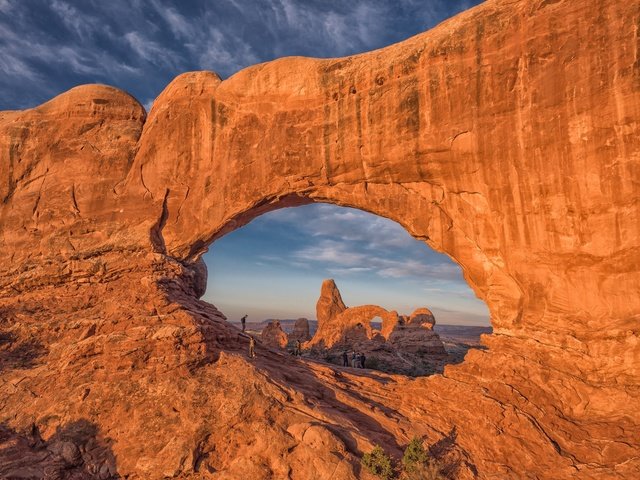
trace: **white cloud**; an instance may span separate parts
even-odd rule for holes
[[[145,37],[138,32],[132,31],[124,35],[125,41],[140,58],[155,65],[162,66],[178,70],[178,66],[181,62],[173,52],[150,39]]]
[[[459,266],[451,263],[432,263],[427,261],[428,259],[406,257],[401,259],[394,259],[384,255],[385,251],[367,252],[357,243],[324,239],[293,252],[290,256],[299,263],[311,264],[317,266],[323,265],[327,270],[336,274],[353,274],[367,272],[371,272],[381,277],[398,279],[411,277],[426,280],[448,281],[461,278]]]
[[[280,210],[271,214],[270,220],[276,222],[294,226],[315,237],[327,237],[360,243],[365,248],[371,250],[385,249],[394,250],[415,247],[417,242],[402,226],[391,220],[362,211],[354,209],[342,208],[331,205],[316,205],[314,215],[309,215],[305,212],[292,207]]]
[[[207,34],[196,42],[192,42],[185,45],[190,51],[199,61],[200,68],[217,72],[222,71],[229,71],[234,72],[246,66],[258,63],[258,58],[248,43],[244,42],[240,36],[236,35],[225,35],[220,28],[215,27],[211,27],[207,30]]]
[[[147,113],[149,113],[150,112],[153,105],[153,103],[155,100],[154,98],[150,98],[143,102],[143,105]]]
[[[12,24],[0,23],[0,38],[4,39],[0,46],[0,68],[15,83],[19,83],[22,88],[29,84],[41,95],[43,91],[50,94],[58,91],[42,74],[38,63],[43,63],[49,66],[61,68],[69,72],[85,75],[104,76],[123,74],[139,74],[136,69],[118,60],[106,51],[93,48],[89,43],[62,44],[54,41],[49,41],[37,31],[29,28],[24,17],[24,12],[17,11]],[[89,35],[90,29],[82,27],[70,20],[64,24],[72,30],[75,35]],[[61,13],[68,16],[75,12],[62,2],[57,1],[52,4],[52,8],[58,8]]]
[[[54,0],[51,4],[52,9],[62,20],[66,27],[82,40],[85,40],[91,37],[96,29],[101,25],[97,18],[83,14],[74,7],[60,0]]]
[[[347,9],[340,10],[333,8],[328,8],[328,3],[316,5],[290,0],[279,0],[280,12],[276,11],[275,17],[280,30],[284,27],[298,34],[307,41],[324,45],[330,45],[335,56],[354,53],[359,50],[365,50],[373,43],[383,27],[386,17],[386,9],[379,4],[363,1],[356,2]]]
[[[173,8],[165,5],[158,1],[154,0],[151,3],[156,11],[163,19],[165,21],[176,38],[188,38],[196,33],[197,29],[193,28],[193,24]]]

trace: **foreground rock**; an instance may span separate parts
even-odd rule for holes
[[[435,319],[432,313],[426,308],[419,309],[409,316],[400,316],[394,311],[388,311],[379,306],[369,305],[348,308],[344,304],[339,291],[333,279],[328,279],[323,282],[316,309],[318,328],[313,338],[305,345],[312,357],[319,358],[339,365],[343,365],[343,356],[346,352],[350,361],[352,353],[361,353],[367,357],[366,367],[391,373],[399,373],[415,376],[426,375],[442,371],[448,359],[446,350],[437,333],[433,331]],[[381,320],[380,328],[371,321]]]
[[[397,457],[413,435],[423,436],[435,452],[453,451],[458,458],[458,478],[629,479],[640,477],[640,343],[637,320],[640,310],[640,215],[637,173],[640,169],[640,99],[636,2],[582,0],[564,1],[489,0],[430,31],[379,51],[341,59],[286,58],[248,68],[223,81],[210,71],[180,75],[155,101],[148,117],[139,102],[117,89],[98,85],[77,87],[32,110],[0,112],[0,424],[17,449],[40,436],[48,449],[57,434],[80,422],[93,428],[86,440],[107,448],[83,457],[85,437],[65,436],[80,451],[83,464],[70,446],[54,452],[74,465],[67,477],[95,468],[127,478],[298,479],[318,478],[357,479],[360,455],[378,442]],[[360,208],[397,221],[413,235],[459,262],[471,287],[490,309],[494,332],[459,365],[446,367],[444,374],[416,379],[370,372],[361,376],[258,348],[257,359],[246,360],[247,340],[212,306],[198,300],[206,286],[206,270],[199,259],[212,242],[268,210],[318,201]],[[24,457],[11,448],[0,448],[2,468]]]

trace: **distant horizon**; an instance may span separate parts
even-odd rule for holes
[[[317,319],[313,318],[301,317],[296,318],[266,318],[257,321],[253,320],[247,319],[247,324],[256,323],[261,323],[267,321],[271,321],[276,320],[282,322],[291,321],[295,322],[299,318],[304,318],[311,322],[317,322]],[[435,326],[447,326],[466,327],[489,328],[493,328],[493,325],[482,325],[460,324],[441,323],[436,320]],[[232,320],[226,319],[228,323],[241,325],[241,320]]]

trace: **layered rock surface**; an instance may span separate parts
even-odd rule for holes
[[[413,376],[441,372],[447,361],[447,352],[437,333],[432,330],[436,319],[427,308],[420,308],[409,316],[400,316],[396,311],[388,311],[380,306],[368,305],[353,307],[345,307],[340,292],[333,279],[328,279],[323,282],[316,308],[318,327],[314,337],[304,346],[310,349],[311,355],[342,365],[345,351],[350,357],[353,352],[364,353],[369,360],[368,365],[372,368],[388,372],[408,374]],[[382,322],[378,329],[374,321]]]
[[[451,445],[460,478],[630,479],[640,476],[640,339],[640,221],[638,173],[640,169],[640,82],[637,3],[612,0],[489,0],[425,33],[378,51],[340,59],[286,58],[248,68],[223,81],[211,72],[186,73],[175,79],[156,100],[148,117],[139,102],[117,89],[98,85],[77,87],[34,109],[0,113],[0,438],[32,453],[19,454],[12,448],[1,448],[3,475],[24,468],[58,468],[51,475],[80,473],[91,479],[116,473],[129,478],[265,478],[359,478],[358,456],[378,442],[396,456],[413,435],[422,435],[430,445]],[[213,241],[268,210],[315,201],[360,208],[399,221],[412,235],[459,262],[470,286],[489,306],[495,334],[484,338],[485,350],[472,350],[461,365],[447,367],[444,374],[414,380],[380,374],[353,375],[259,349],[255,362],[246,361],[246,342],[214,307],[198,300],[206,285],[206,270],[199,259]],[[53,447],[61,438],[79,448],[89,442],[104,447],[76,457],[74,447]],[[69,464],[46,465],[49,448]],[[79,425],[89,426],[87,436],[64,435]]]

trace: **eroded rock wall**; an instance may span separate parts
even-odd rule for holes
[[[317,452],[335,479],[359,476],[357,456],[374,443],[384,443],[395,455],[411,435],[423,435],[431,443],[454,439],[464,478],[631,478],[638,477],[640,353],[638,334],[640,277],[639,141],[640,93],[638,50],[639,5],[615,0],[489,0],[425,33],[378,51],[340,59],[287,58],[248,68],[224,81],[208,71],[180,75],[156,100],[148,117],[136,99],[108,86],[80,86],[33,110],[0,113],[0,320],[2,327],[0,419],[11,432],[36,427],[47,441],[71,422],[87,420],[100,442],[107,439],[119,474],[142,478],[197,474],[225,478],[306,477],[311,452]],[[247,345],[216,309],[196,299],[204,292],[206,272],[198,259],[211,242],[270,209],[320,201],[359,208],[396,220],[416,237],[457,260],[473,290],[488,303],[495,334],[484,339],[487,350],[470,352],[462,365],[447,368],[444,375],[419,380],[336,377],[328,370],[266,355],[255,365],[242,360]],[[369,408],[363,398],[378,402],[380,410]]]

